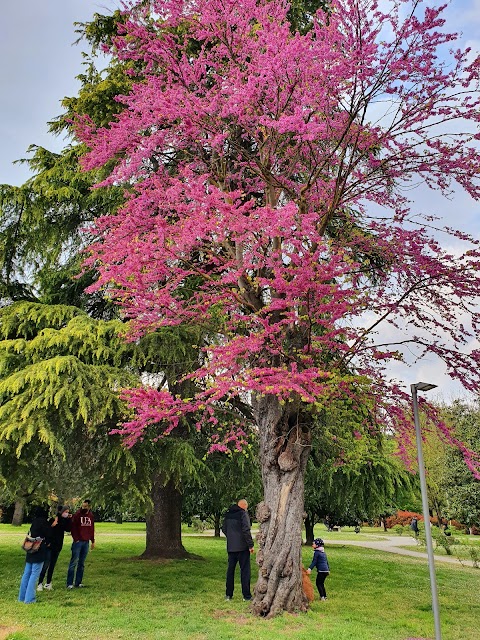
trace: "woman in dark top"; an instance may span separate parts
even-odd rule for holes
[[[46,557],[40,575],[37,591],[48,590],[52,590],[52,578],[56,563],[63,546],[64,538],[64,533],[71,531],[71,516],[68,505],[63,506],[59,506],[57,510],[57,514],[55,518],[50,518],[48,522],[51,528],[50,537],[50,541]],[[43,585],[45,574],[47,577],[46,584]]]
[[[322,539],[318,538],[313,541],[312,546],[314,550],[314,555],[311,563],[307,571],[309,574],[313,568],[317,568],[317,573],[316,584],[321,600],[326,600],[327,596],[324,584],[325,580],[328,576],[330,571],[328,562],[324,547],[324,543]]]
[[[35,515],[30,530],[30,536],[34,538],[42,538],[42,543],[39,549],[34,553],[26,552],[26,560],[24,572],[21,581],[18,600],[27,604],[35,603],[36,599],[35,595],[36,583],[47,555],[47,551],[51,533],[51,528],[47,521],[47,512],[42,508],[36,508]]]

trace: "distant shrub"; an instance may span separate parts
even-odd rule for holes
[[[474,568],[480,568],[480,550],[478,547],[474,546],[470,546],[469,549],[469,553],[473,563]]]
[[[398,511],[395,515],[389,516],[386,520],[386,524],[387,528],[391,528],[397,525],[401,525],[402,527],[409,526],[411,522],[412,518],[416,517],[418,521],[423,521],[423,515],[414,512],[404,511]]]
[[[451,547],[457,543],[457,541],[454,537],[450,535],[446,535],[444,531],[435,526],[431,528],[431,530],[433,539],[437,547],[443,547],[448,555],[452,555],[452,551]]]
[[[402,525],[398,524],[397,524],[393,526],[393,530],[396,534],[401,536],[404,532],[404,528]]]
[[[195,532],[200,533],[204,531],[207,527],[207,523],[198,516],[193,516],[192,521],[192,526]]]

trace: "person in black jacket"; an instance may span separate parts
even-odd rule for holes
[[[324,541],[320,538],[316,538],[313,542],[312,546],[314,550],[314,555],[311,563],[306,572],[310,574],[314,566],[317,570],[316,584],[321,600],[326,601],[327,596],[324,584],[325,580],[328,576],[330,571],[328,561],[324,547]]]
[[[27,552],[24,572],[21,581],[18,600],[26,604],[31,604],[36,602],[36,584],[44,562],[46,557],[51,534],[51,528],[48,523],[46,510],[42,508],[37,508],[35,512],[30,531],[31,538],[41,538],[42,542],[38,550],[33,553]]]
[[[71,515],[68,505],[58,506],[56,518],[51,518],[48,522],[51,528],[51,536],[46,558],[41,571],[37,591],[48,590],[52,590],[52,578],[56,563],[63,546],[64,538],[64,532],[71,532]],[[43,585],[46,574],[47,580],[45,585]]]
[[[251,576],[250,557],[254,550],[254,545],[250,530],[251,526],[249,516],[247,511],[248,505],[247,501],[242,499],[236,505],[232,505],[228,510],[225,516],[222,530],[227,539],[228,565],[226,577],[226,600],[231,600],[233,596],[235,569],[238,561],[240,567],[240,571],[242,592],[244,600],[251,600],[250,581]]]

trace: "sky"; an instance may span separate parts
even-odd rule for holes
[[[35,144],[60,151],[65,141],[49,135],[47,123],[63,111],[60,102],[64,96],[74,96],[79,86],[76,76],[82,71],[82,43],[73,44],[77,39],[74,23],[87,21],[96,13],[110,13],[119,4],[111,0],[18,0],[11,2],[3,0],[1,4],[0,37],[0,84],[2,96],[0,102],[0,183],[21,185],[30,174],[25,166],[12,164],[15,160],[25,157],[29,144]]]
[[[95,13],[109,13],[119,5],[118,0],[18,0],[14,3],[3,0],[0,27],[0,85],[3,89],[0,104],[0,183],[21,184],[29,177],[27,166],[12,164],[15,160],[25,157],[29,144],[41,145],[58,152],[66,142],[61,138],[56,138],[49,134],[47,122],[62,112],[61,101],[64,96],[74,96],[80,84],[75,78],[82,70],[82,43],[74,45],[76,38],[74,22],[88,21]],[[445,223],[469,232],[478,238],[480,234],[480,206],[463,193],[456,193],[449,201],[423,188],[414,193],[415,206],[424,213],[433,213],[443,218]],[[452,0],[447,13],[449,30],[463,32],[459,45],[470,46],[475,52],[480,52],[480,0]],[[447,378],[438,362],[427,356],[412,369],[392,368],[391,374],[409,384],[423,380],[437,384],[441,394],[447,400],[460,394],[460,389]]]

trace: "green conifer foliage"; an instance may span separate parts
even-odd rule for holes
[[[92,319],[85,313],[73,307],[23,302],[10,305],[0,310],[0,390],[0,440],[16,442],[16,454],[20,455],[22,448],[33,440],[48,448],[52,454],[56,450],[64,454],[66,440],[78,430],[93,433],[99,429],[105,431],[114,428],[126,411],[117,393],[121,388],[139,383],[138,375],[125,364],[139,359],[135,353],[138,348],[121,340],[122,323],[118,321],[105,322]]]

